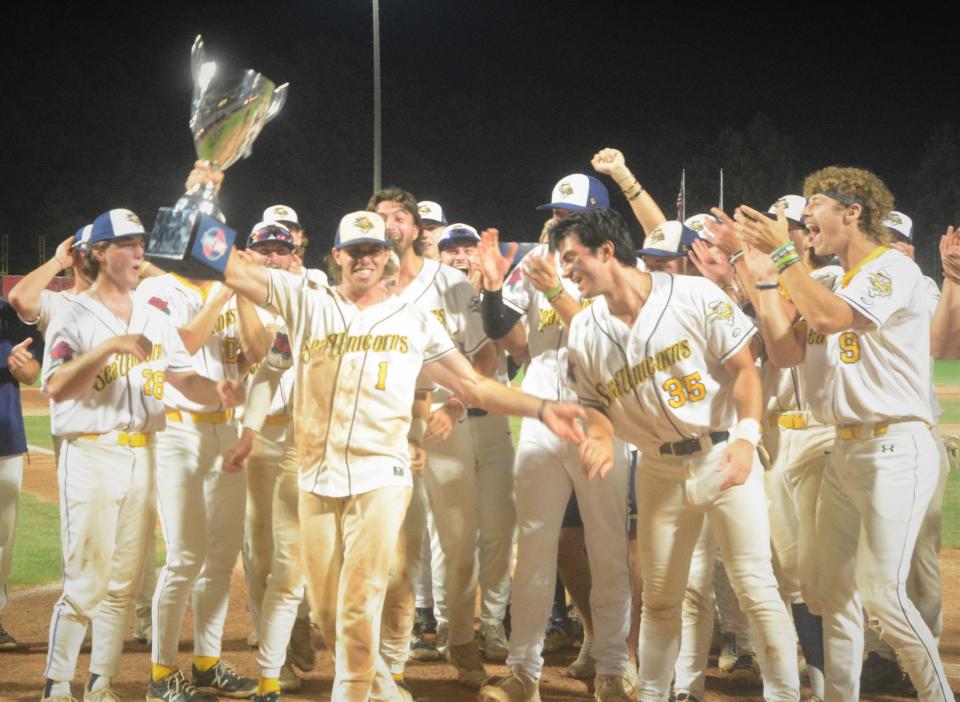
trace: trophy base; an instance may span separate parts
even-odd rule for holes
[[[164,270],[189,278],[204,280],[223,280],[227,261],[236,239],[236,231],[217,220],[194,209],[159,208],[155,225],[149,237],[145,254],[146,259]]]

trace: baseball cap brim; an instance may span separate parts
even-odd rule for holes
[[[348,248],[362,244],[376,244],[387,248],[387,242],[382,239],[371,238],[355,238],[345,243],[341,243],[338,238],[334,244],[334,248],[338,249]]]
[[[788,221],[792,228],[801,228],[806,229],[806,225],[804,223],[797,220],[793,218],[787,217],[787,221]],[[761,214],[763,214],[770,219],[775,221],[778,218],[776,213],[765,212]]]
[[[686,252],[682,253],[667,251],[660,249],[648,248],[638,250],[634,253],[638,256],[651,256],[661,258],[681,258],[687,256]]]
[[[591,208],[587,206],[563,202],[553,202],[536,207],[536,210],[543,210],[560,209],[575,212],[582,212],[591,209]]]

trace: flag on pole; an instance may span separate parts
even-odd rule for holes
[[[724,193],[724,187],[723,168],[720,168],[719,179],[720,188],[719,189],[719,201],[718,208],[723,211]]]
[[[678,195],[676,206],[677,208],[677,217],[680,222],[685,221],[685,169],[682,169],[680,189]]]

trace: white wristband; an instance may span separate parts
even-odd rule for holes
[[[734,431],[734,440],[747,440],[753,447],[757,447],[760,441],[761,435],[760,423],[756,420],[751,418],[746,418],[739,421]]]

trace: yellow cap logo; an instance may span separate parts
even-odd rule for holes
[[[565,198],[570,196],[574,193],[572,186],[565,182],[558,185],[558,191],[561,197]]]
[[[369,231],[374,228],[374,224],[366,217],[360,214],[354,221],[354,226],[359,229],[365,233]]]
[[[889,221],[894,224],[898,225],[903,223],[902,219],[897,213],[891,212],[889,216]]]
[[[653,244],[663,242],[665,239],[665,233],[659,228],[657,228],[648,236],[647,241],[648,244]]]

